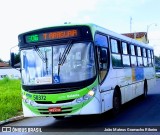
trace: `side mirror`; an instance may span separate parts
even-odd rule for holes
[[[10,66],[14,68],[20,68],[20,53],[18,49],[18,46],[15,46],[11,48],[10,53]]]
[[[10,66],[14,68],[15,63],[14,59],[14,55],[16,54],[12,53],[10,55]]]

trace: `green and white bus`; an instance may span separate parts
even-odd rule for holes
[[[154,53],[153,48],[148,45],[98,26],[94,24],[64,24],[66,25],[39,29],[18,35],[21,64],[22,94],[22,102],[24,115],[25,117],[40,116],[52,116],[56,118],[59,118],[72,115],[79,115],[100,114],[112,109],[115,114],[119,111],[121,105],[141,95],[146,97],[148,92],[155,83]],[[12,56],[11,59],[12,65],[14,65],[14,59]]]

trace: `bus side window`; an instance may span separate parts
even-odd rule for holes
[[[152,66],[154,66],[154,59],[153,50],[151,50],[151,54],[152,62]]]
[[[144,47],[142,51],[143,53],[143,63],[146,68],[147,65],[147,60],[146,49]]]
[[[148,66],[152,66],[151,59],[151,50],[148,49],[147,52],[148,62]]]
[[[128,44],[124,42],[122,42],[122,56],[123,66],[126,67],[130,67],[130,59],[128,51]]]
[[[131,56],[131,65],[132,67],[136,67],[137,66],[137,62],[136,53],[135,46],[134,45],[130,45],[130,49],[131,53],[130,52]]]
[[[112,66],[115,68],[121,68],[122,66],[121,50],[120,46],[120,42],[118,40],[114,39],[111,38],[110,41],[111,45],[112,57]]]
[[[137,47],[137,54],[138,66],[142,67],[143,66],[142,57],[141,51],[141,47]]]

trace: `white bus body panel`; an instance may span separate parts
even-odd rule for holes
[[[34,113],[28,108],[24,105],[23,100],[22,103],[23,113],[24,117],[31,117],[38,116]]]
[[[106,78],[100,87],[102,99],[102,112],[112,109],[113,105],[113,93],[116,86],[119,86],[120,88],[121,94],[121,98],[122,104],[123,104],[143,94],[144,92],[144,82],[145,78],[147,80],[148,90],[152,89],[155,84],[154,71],[154,67],[142,67],[143,69],[144,74],[144,78],[140,80],[135,80],[135,72],[134,74],[132,70],[136,70],[132,68],[114,69],[110,69],[110,70]]]
[[[84,107],[82,107],[81,111],[80,109],[80,113],[81,115],[94,114],[100,114],[101,112],[101,105],[100,101],[96,98],[93,98],[91,102],[90,102]]]

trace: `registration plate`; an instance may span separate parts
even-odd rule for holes
[[[49,112],[61,112],[61,107],[54,107],[52,108],[48,108]]]

